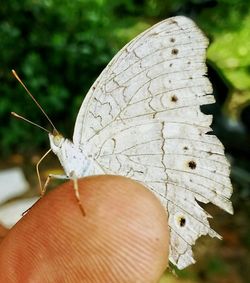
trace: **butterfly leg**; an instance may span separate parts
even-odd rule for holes
[[[50,183],[50,182],[52,178],[56,179],[67,180],[69,179],[69,177],[65,175],[49,174],[49,176],[48,176],[44,185],[41,189],[41,194],[40,192],[41,197],[44,196],[45,193],[49,183]]]
[[[46,189],[45,185],[44,187],[42,186],[40,174],[39,167],[40,164],[46,156],[50,153],[51,149],[49,149],[40,159],[37,163],[36,166],[36,170],[39,183],[40,191],[40,199],[39,199],[29,208],[22,213],[22,217],[23,216],[38,202],[44,194],[46,190]],[[46,186],[46,183],[45,184]]]
[[[40,196],[43,196],[46,190],[46,187],[44,190],[45,185],[43,188],[40,175],[39,166],[40,164],[46,156],[50,153],[51,149],[49,149],[40,159],[37,163],[36,166],[36,170],[39,183],[40,191]]]
[[[75,174],[73,172],[69,175],[72,177],[69,177],[65,175],[61,175],[49,174],[49,176],[48,176],[42,191],[41,197],[45,194],[46,190],[47,187],[49,183],[52,178],[59,179],[63,180],[72,179],[73,183],[74,193],[75,191],[75,196],[77,200],[79,207],[84,217],[86,215],[85,211],[81,203],[79,192],[77,177],[75,177]]]
[[[52,178],[65,180],[69,179],[69,177],[65,175],[59,175],[53,174],[49,174],[43,187],[41,185],[40,192],[40,198],[29,208],[22,213],[22,216],[26,214],[35,204],[37,204],[38,201],[41,200],[41,199],[44,195],[46,191],[47,187],[49,183]],[[40,174],[39,177],[40,179]]]
[[[72,179],[74,184],[75,197],[76,197],[79,207],[84,217],[86,215],[85,211],[82,205],[80,198],[79,191],[77,178],[73,177]]]

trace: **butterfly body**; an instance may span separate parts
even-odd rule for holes
[[[63,168],[67,178],[80,178],[90,174],[89,173],[93,164],[91,160],[83,151],[78,145],[76,145],[68,139],[65,138],[59,134],[57,135],[49,134],[50,145],[52,150],[57,156]]]

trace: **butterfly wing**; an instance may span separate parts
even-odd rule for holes
[[[213,103],[214,99],[210,82],[206,76],[205,54],[208,43],[207,39],[193,22],[185,17],[175,17],[162,21],[138,36],[124,47],[112,60],[107,66],[89,91],[82,105],[76,121],[73,140],[77,144],[86,152],[92,156],[95,165],[91,174],[105,173],[126,176],[141,182],[155,193],[167,209],[169,215],[170,237],[170,261],[179,268],[183,268],[194,262],[192,251],[192,246],[200,236],[208,234],[213,237],[219,237],[218,233],[211,229],[208,220],[210,216],[197,202],[212,203],[232,214],[232,206],[230,200],[232,188],[229,176],[229,164],[224,155],[224,149],[221,143],[214,135],[208,134],[211,130],[212,116],[203,114],[200,110],[201,105]]]

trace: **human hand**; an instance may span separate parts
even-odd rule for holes
[[[106,175],[85,178],[78,181],[81,199],[86,214],[85,218],[81,213],[76,201],[74,194],[72,181],[65,183],[41,199],[6,235],[0,245],[0,282],[11,283],[30,283],[65,282],[69,283],[90,282],[138,283],[157,282],[168,264],[168,253],[169,237],[166,213],[160,203],[152,193],[141,185],[127,178]]]

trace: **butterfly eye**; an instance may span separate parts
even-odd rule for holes
[[[64,138],[60,135],[58,134],[59,135],[55,135],[53,138],[53,142],[55,146],[60,147],[62,143]]]

